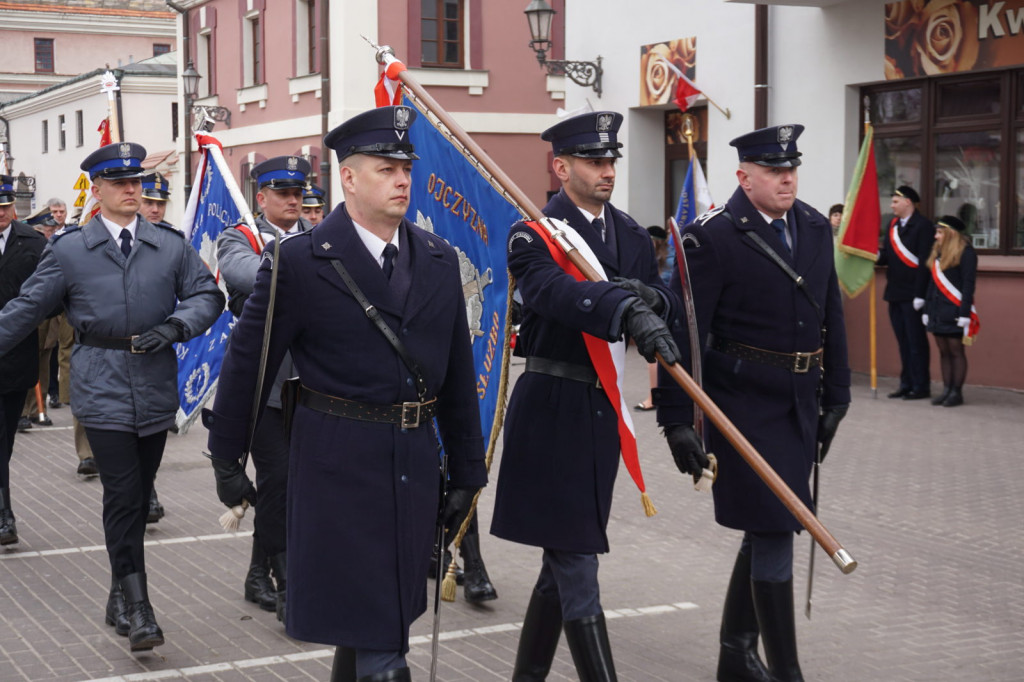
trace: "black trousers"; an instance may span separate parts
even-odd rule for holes
[[[285,434],[282,409],[266,407],[254,437],[252,456],[256,474],[255,484],[258,492],[258,503],[255,507],[254,534],[258,538],[266,556],[273,556],[286,550],[286,498],[288,474],[289,440]]]
[[[100,473],[103,490],[103,521],[105,540],[113,576],[119,579],[133,573],[145,571],[144,552],[144,537],[150,497],[154,479],[162,458],[167,435],[166,430],[144,437],[132,432],[97,429],[86,427],[85,431]]]
[[[911,301],[888,302],[890,319],[898,345],[901,362],[900,389],[923,393],[930,392],[930,374],[929,370],[930,348],[925,327],[922,322],[922,311],[914,310]]]
[[[0,394],[0,407],[2,407],[3,413],[0,419],[0,488],[10,488],[9,466],[13,451],[13,446],[18,424],[27,394],[26,390],[7,392]]]

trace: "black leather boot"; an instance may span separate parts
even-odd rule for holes
[[[802,673],[798,662],[793,604],[792,579],[782,582],[752,581],[755,610],[772,682],[803,682]]]
[[[717,682],[771,682],[771,676],[758,654],[757,648],[759,632],[754,606],[750,574],[750,556],[739,552],[736,559],[725,600],[720,633],[720,650],[717,672]]]
[[[115,628],[116,635],[124,636],[129,636],[130,628],[125,601],[121,587],[116,577],[112,577],[111,582],[111,586],[105,613],[105,623]]]
[[[407,666],[402,668],[394,669],[382,673],[378,673],[371,675],[359,677],[357,682],[411,682],[410,670]]]
[[[948,407],[952,407],[962,405],[964,402],[961,387],[952,387],[949,394],[942,403],[943,406]]]
[[[9,488],[0,488],[0,545],[17,544],[19,540],[14,516],[11,508]]]
[[[941,405],[946,399],[949,395],[952,389],[952,387],[948,385],[945,385],[942,393],[931,400],[931,405]]]
[[[535,589],[531,597],[524,620],[518,646],[512,682],[543,682],[549,673],[556,651],[562,628],[561,605],[557,597],[544,595]]]
[[[120,583],[127,609],[127,616],[130,629],[129,633],[130,651],[145,651],[164,644],[164,639],[162,631],[155,619],[154,613],[149,601],[146,578],[146,573],[138,572],[126,576],[120,579]]]
[[[464,565],[464,598],[471,603],[479,603],[497,599],[498,595],[488,576],[480,551],[479,542],[479,535],[475,533],[471,534],[466,533],[460,546],[460,551]]]
[[[261,547],[258,538],[253,537],[250,565],[244,583],[244,600],[257,604],[263,611],[276,611],[276,605],[277,599],[273,584],[270,577],[268,560]]]
[[[347,647],[337,646],[331,670],[330,682],[357,682],[356,673],[355,650]]]
[[[269,557],[269,564],[274,578],[276,582],[275,607],[278,622],[284,622],[285,618],[286,598],[286,552],[281,552]]]
[[[570,649],[580,682],[616,682],[617,678],[611,652],[604,614],[595,615],[563,622],[568,645]]]
[[[155,523],[165,516],[165,511],[163,506],[159,501],[154,487],[151,491],[149,506],[146,523]]]

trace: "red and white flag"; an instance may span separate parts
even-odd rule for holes
[[[374,89],[376,107],[401,105],[402,95],[401,82],[398,75],[407,68],[401,61],[392,57],[388,62]]]
[[[681,110],[685,111],[692,107],[702,92],[684,73],[680,72],[677,75],[677,83],[674,101]]]

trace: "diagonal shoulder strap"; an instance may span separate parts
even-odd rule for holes
[[[349,273],[339,260],[331,259],[331,263],[363,309],[365,313],[377,327],[399,355],[415,377],[417,385],[417,391],[421,402],[427,399],[427,385],[418,364],[410,354],[405,346],[383,319],[376,307],[370,303]]]

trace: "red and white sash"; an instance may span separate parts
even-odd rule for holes
[[[901,242],[898,232],[899,220],[897,217],[890,226],[890,241],[896,254],[905,265],[910,268],[917,268],[919,265],[919,260],[917,256]]]
[[[602,387],[616,412],[621,455],[627,469],[642,495],[645,511],[649,517],[656,513],[647,495],[640,465],[634,426],[624,398],[624,371],[626,348],[625,341],[608,342],[583,332],[583,338],[591,361],[598,375]],[[586,279],[561,248],[552,239],[547,230],[536,222],[531,221],[526,223],[543,239],[556,263],[578,282]],[[566,223],[557,220],[558,227],[564,231],[568,240],[603,278],[607,279],[599,260],[581,236]]]
[[[941,270],[938,257],[936,258],[932,267],[932,277],[939,291],[950,301],[959,308],[962,304],[962,294],[958,288],[949,280],[945,273]],[[973,340],[980,330],[980,320],[977,313],[976,307],[972,303],[970,314],[970,323],[968,327],[964,329],[964,336]]]

